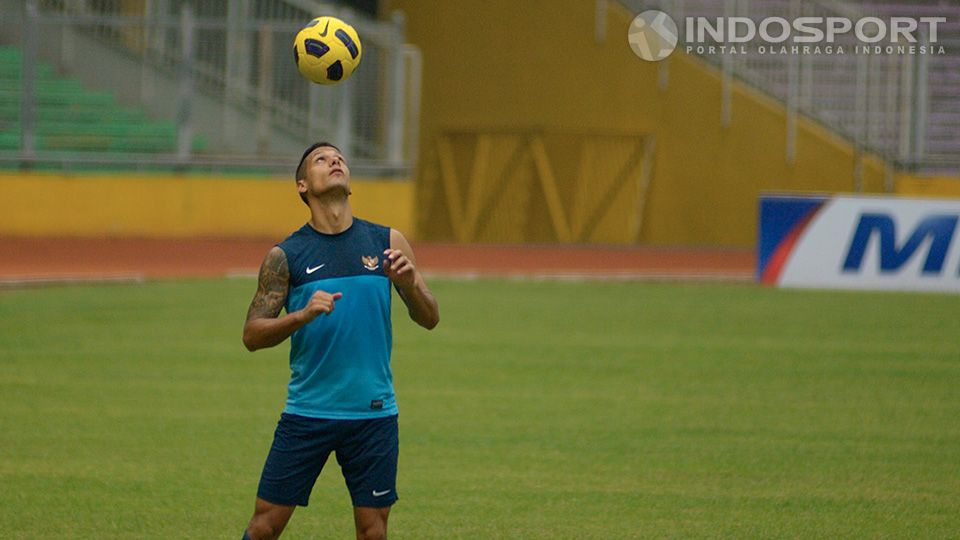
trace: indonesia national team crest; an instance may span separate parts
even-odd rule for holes
[[[365,268],[370,271],[373,271],[377,269],[379,265],[379,260],[378,256],[361,256],[361,260]]]

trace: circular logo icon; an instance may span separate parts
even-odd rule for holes
[[[678,41],[678,29],[676,24],[668,14],[657,10],[649,10],[641,13],[634,18],[628,29],[628,40],[631,48],[636,55],[647,61],[657,61],[662,60],[671,54],[676,48]]]

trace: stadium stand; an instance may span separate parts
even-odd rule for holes
[[[151,120],[141,108],[121,106],[111,92],[90,90],[74,79],[58,77],[50,65],[41,63],[37,67],[37,148],[41,150],[62,151],[91,151],[157,153],[173,151],[176,147],[176,127],[172,122]],[[13,46],[0,47],[0,150],[17,150],[20,146],[20,116],[21,94],[20,78],[22,53]],[[199,151],[207,145],[202,137],[198,136],[193,139],[193,149]]]
[[[34,126],[31,108],[26,111],[21,138],[27,142],[25,149],[0,148],[0,161],[29,169],[53,167],[72,171],[92,163],[124,166],[135,170],[174,169],[178,171],[251,174],[286,174],[288,156],[300,150],[304,140],[334,139],[352,156],[354,172],[367,176],[408,178],[416,163],[421,62],[419,51],[405,43],[403,15],[375,18],[379,3],[374,0],[344,0],[322,4],[301,0],[266,0],[255,2],[139,2],[120,0],[101,2],[65,2],[54,0],[0,0],[0,45],[16,45],[30,65],[45,63],[61,76],[70,76],[89,90],[108,90],[118,104],[137,106],[149,118],[170,123],[159,131],[174,129],[175,143],[159,142],[156,134],[135,132],[125,143],[92,141],[79,150],[61,150],[60,140],[52,146]],[[363,37],[363,69],[345,85],[329,88],[306,84],[291,62],[290,40],[318,8],[350,21]],[[43,31],[42,44],[33,38]]]
[[[751,0],[747,2],[720,2],[713,0],[671,0],[660,2],[620,0],[636,14],[646,9],[663,9],[679,21],[688,16],[704,17],[710,20],[725,16],[772,17],[820,16],[825,17],[942,17],[952,13],[937,27],[937,43],[945,48],[948,54],[865,54],[860,52],[852,35],[840,35],[834,45],[844,47],[846,54],[760,54],[753,49],[742,55],[698,54],[700,58],[730,72],[734,76],[784,103],[791,99],[791,69],[795,70],[794,94],[799,112],[822,123],[863,150],[879,154],[902,170],[930,173],[956,172],[960,167],[960,98],[960,57],[951,53],[960,47],[960,21],[956,2],[913,2],[901,0],[872,0],[868,2],[792,2],[780,0]],[[915,46],[928,45],[930,37],[920,31]],[[911,45],[907,43],[891,43],[885,40],[877,45]],[[685,29],[682,24],[678,26],[683,41]]]

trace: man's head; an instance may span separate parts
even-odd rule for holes
[[[330,187],[342,186],[349,196],[349,181],[350,173],[344,157],[338,148],[330,142],[322,141],[313,144],[305,150],[298,165],[295,178],[301,199],[307,204],[307,193],[312,190],[315,194],[324,191]]]

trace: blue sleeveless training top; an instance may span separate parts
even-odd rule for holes
[[[383,252],[390,247],[390,229],[355,217],[351,227],[341,233],[333,235],[323,234],[306,224],[278,245],[286,254],[290,275],[290,286],[286,307],[288,313],[302,309],[317,290],[342,294],[331,314],[322,314],[291,335],[290,365],[291,373],[285,412],[309,417],[331,419],[367,419],[397,414],[390,362],[392,345],[391,306],[391,283],[382,270]]]

